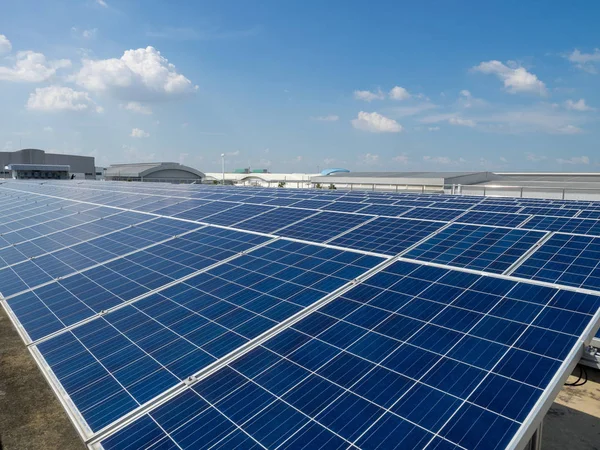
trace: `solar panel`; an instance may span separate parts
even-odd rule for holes
[[[490,225],[512,227],[517,227],[531,216],[520,214],[508,214],[491,212],[469,211],[456,221],[463,223],[485,225]]]
[[[448,221],[454,220],[465,212],[464,210],[444,209],[430,207],[424,208],[417,207],[403,214],[403,217],[409,218],[433,220]]]
[[[471,225],[451,224],[450,226],[442,230],[405,254],[405,257],[420,260],[496,273],[502,273],[507,269],[536,244],[546,233],[542,232],[513,229]]]
[[[344,213],[320,212],[320,213],[300,221],[276,231],[276,234],[287,237],[316,242],[324,242],[339,235],[344,232],[371,219],[372,216],[350,214]]]
[[[332,245],[390,255],[395,255],[407,249],[443,226],[444,224],[440,222],[431,222],[427,221],[389,218],[380,217],[353,230],[331,241]]]
[[[600,238],[556,233],[528,258],[515,270],[514,275],[519,277],[596,290],[600,290],[600,249]]]
[[[579,214],[580,210],[576,209],[547,208],[541,207],[526,207],[519,211],[523,214],[536,215],[544,215],[566,217],[573,217]]]
[[[52,370],[62,388],[71,399],[92,431],[97,431],[121,416],[177,384],[338,288],[383,260],[367,256],[284,241],[278,241],[162,291],[111,312],[39,344],[37,348]]]
[[[585,327],[590,323],[591,315],[569,311],[560,290],[398,262],[312,314],[141,416],[135,421],[101,442],[105,449],[122,449],[134,442],[136,446],[188,447],[197,442],[212,448],[296,448],[310,445],[321,448],[466,448],[504,449],[526,426],[533,409],[550,395],[552,376],[563,362],[571,358]],[[574,318],[568,327],[551,319],[551,311]],[[480,293],[487,301],[472,303],[474,292]],[[539,341],[551,342],[541,355]],[[519,315],[525,305],[532,305],[527,315]],[[475,310],[464,309],[464,302],[477,306]],[[595,309],[600,305],[597,297],[593,298]],[[568,299],[582,294],[568,293]]]
[[[278,208],[260,215],[235,224],[234,227],[246,230],[266,233],[270,233],[306,218],[312,216],[317,213],[317,211],[302,209],[290,208]]]
[[[589,219],[569,218],[561,217],[539,216],[533,216],[525,225],[526,228],[541,230],[590,235],[600,235],[600,221]]]
[[[395,217],[402,215],[406,212],[413,208],[405,206],[387,205],[370,205],[372,206],[367,206],[359,211],[360,213],[367,214]]]

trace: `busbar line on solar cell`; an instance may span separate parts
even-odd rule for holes
[[[513,275],[514,271],[519,267],[527,260],[536,252],[542,247],[542,245],[552,238],[555,234],[555,232],[548,232],[543,238],[532,247],[516,261],[508,268],[502,273],[508,276]]]
[[[347,279],[338,284],[341,286],[330,293],[325,292],[316,300],[317,304],[321,304],[327,301],[330,297],[335,295],[339,292],[349,289],[357,282],[357,280],[364,276],[368,276],[369,273],[376,270],[381,267],[385,267],[388,261],[380,259],[374,259],[367,263],[371,266],[365,266],[361,271],[360,275],[355,280],[351,280]],[[247,342],[248,346],[257,345],[264,339],[268,338],[268,333],[275,333],[278,325],[275,322],[274,324],[269,326],[269,328],[265,332],[260,334],[258,336],[254,336]],[[314,308],[309,304],[307,309],[299,308],[298,312],[293,315],[286,318],[286,322],[282,322],[284,327],[287,322],[288,319],[292,324],[294,320],[299,320],[303,314],[307,314]],[[319,254],[321,252],[327,248],[313,245],[307,245],[301,246],[295,245],[291,242],[287,242],[287,243],[279,241],[283,247],[281,248],[286,248],[291,246],[291,248],[304,248],[309,249],[309,247],[316,249],[321,248],[315,255]],[[182,374],[180,371],[178,377],[182,378],[186,378],[186,383],[179,383],[179,386],[175,389],[181,389],[194,380],[195,375],[188,373]],[[233,350],[225,355],[218,355],[219,357],[232,358],[238,355],[246,350],[246,346],[241,346],[233,349]],[[338,252],[334,252],[333,254],[329,252],[325,252],[325,254],[329,254],[329,257],[334,259],[338,256],[342,256],[345,252],[340,251]],[[56,356],[51,356],[47,353],[47,357],[50,358],[49,362],[54,366],[57,362]],[[82,332],[82,328],[80,326],[80,336],[82,340],[86,335],[91,336],[91,332]],[[208,366],[204,368],[201,368],[200,373],[204,372],[208,372],[212,370],[212,366]],[[154,308],[153,303],[146,305],[146,313],[149,314],[150,308]],[[136,307],[137,304],[138,309],[142,306],[140,301],[132,305],[132,306]],[[224,360],[222,361],[217,358],[214,363],[224,363]],[[44,350],[38,350],[42,353],[47,352],[50,350],[47,348]],[[111,314],[108,314],[103,316],[107,321]],[[51,351],[54,351],[58,350],[56,346],[52,347],[49,349],[55,349]],[[375,265],[378,261],[383,261],[381,264]],[[52,341],[44,341],[48,344],[51,344]],[[311,258],[309,251],[307,258]],[[119,322],[119,321],[116,322],[112,321],[111,323],[115,324]],[[262,249],[269,250],[266,246]],[[189,374],[193,378],[187,378]],[[272,253],[272,249],[267,253]],[[299,285],[299,288],[302,289],[303,287]],[[239,286],[243,288],[245,286],[241,285]],[[97,342],[93,345],[99,345]],[[70,352],[68,354],[64,354],[65,358]],[[215,320],[219,320],[215,316]],[[119,419],[120,422],[124,419]],[[162,317],[160,314],[158,318]],[[93,326],[91,330],[95,329]],[[252,251],[248,254],[251,255]],[[315,309],[318,306],[314,306]],[[131,339],[135,339],[132,336]],[[271,328],[274,326],[276,328]]]
[[[135,245],[129,245],[122,240],[113,242],[117,245],[114,252],[106,248],[107,242],[100,246],[93,245],[102,241],[111,241],[114,236],[127,236],[127,232],[131,230],[135,234],[134,229],[144,231],[144,226],[155,218],[140,223],[129,225],[83,242],[79,242],[72,246],[60,248],[54,252],[50,252],[42,255],[29,257],[28,259],[4,268],[0,270],[0,282],[2,282],[2,294],[4,298],[8,299],[23,293],[82,272],[109,263],[137,252],[165,242],[178,237],[148,230],[148,237],[138,236]],[[81,267],[71,266],[68,262],[54,258],[54,255],[71,250],[86,260]],[[77,246],[85,246],[86,244],[95,246],[98,255],[105,254],[96,260],[91,256],[77,251]],[[190,233],[203,227],[199,225],[197,228],[185,230],[183,234]],[[27,278],[23,278],[29,269],[34,269],[34,273]],[[46,281],[37,278],[46,275]],[[10,281],[9,289],[4,285]],[[147,241],[142,247],[140,241]],[[26,287],[26,289],[17,291],[20,287]],[[42,266],[43,261],[48,266]]]
[[[4,260],[2,254],[5,249],[10,248],[19,249],[24,243],[35,244],[46,239],[52,239],[52,237],[57,235],[80,230],[89,225],[95,223],[99,224],[104,222],[101,221],[123,213],[123,212],[117,210],[114,214],[91,220],[88,222],[80,223],[42,235],[26,240],[13,243],[6,247],[0,248],[0,259]],[[82,239],[72,244],[64,246],[55,250],[47,251],[36,256],[53,252],[61,249],[70,247],[79,243],[84,242],[102,236],[102,234],[96,234],[98,235],[93,235],[87,239]],[[24,260],[34,256],[32,255],[24,255],[23,261]],[[119,230],[115,230],[107,231],[106,234],[112,233]],[[129,225],[123,225],[121,229],[129,228]],[[14,265],[7,262],[7,261],[4,261],[7,266]],[[147,220],[149,221],[156,220],[152,218]]]
[[[369,223],[378,218],[378,216],[373,216],[364,222],[362,222],[353,227],[349,229],[344,231],[337,235],[332,237],[329,239],[323,242],[323,244],[329,244],[330,242],[335,240]],[[343,248],[341,247],[336,247],[339,248]]]
[[[255,373],[252,377],[254,380],[250,380],[256,382],[255,380],[258,378],[259,378],[259,375]],[[340,388],[344,389],[347,387],[342,385],[337,385],[341,387]],[[239,366],[236,368],[231,369],[237,371],[240,369]],[[322,335],[322,330],[319,330],[319,335]],[[294,364],[298,364],[298,362],[296,361],[291,362]],[[412,267],[420,267],[419,265],[415,265]],[[502,415],[497,413],[499,417],[502,417]],[[268,365],[273,363],[273,362],[272,361],[267,364]],[[315,371],[312,371],[312,374],[315,375]],[[201,384],[197,384],[196,386],[198,386],[203,383],[199,383]],[[352,314],[353,310],[352,312],[351,310],[349,314]],[[322,375],[318,374],[317,375],[322,377]],[[198,395],[199,394],[201,393],[197,391]],[[274,364],[278,363],[276,362],[274,363]],[[236,362],[232,363],[235,364]],[[510,419],[513,420],[514,422],[514,419]],[[242,359],[238,360],[239,361]],[[289,382],[288,385],[289,387]],[[281,395],[280,396],[284,396],[282,395]],[[246,359],[248,359],[247,357]],[[281,397],[277,397],[279,398]],[[310,373],[310,370],[309,371]]]
[[[528,231],[519,229],[492,227],[481,225],[458,224],[454,223],[403,255],[410,259],[439,262],[450,266],[467,267],[498,273],[502,273],[533,246],[548,234],[540,231]]]
[[[249,241],[242,251],[228,251],[232,256],[228,258],[221,257],[214,262],[216,258],[204,258],[199,267],[190,267],[187,274],[174,278],[152,269],[141,266],[133,261],[128,261],[133,268],[138,267],[144,270],[155,273],[163,279],[158,286],[146,288],[136,295],[125,297],[116,294],[110,289],[104,286],[96,280],[88,276],[89,270],[83,270],[64,278],[67,279],[79,275],[84,276],[86,280],[105,292],[112,295],[110,303],[106,307],[106,301],[100,306],[91,307],[84,298],[80,298],[61,282],[59,287],[71,296],[71,302],[76,301],[75,306],[84,304],[84,311],[75,311],[78,315],[74,318],[64,317],[59,317],[58,312],[49,307],[39,295],[39,290],[31,292],[42,305],[47,310],[58,320],[52,324],[48,324],[42,333],[33,329],[37,333],[32,336],[32,329],[28,329],[27,325],[23,323],[23,318],[29,315],[29,309],[34,299],[24,299],[24,314],[18,319],[26,337],[25,342],[35,341],[60,331],[69,326],[78,324],[92,316],[116,309],[121,305],[126,305],[141,298],[145,298],[149,294],[159,292],[181,282],[186,280],[207,270],[206,266],[212,268],[244,254],[249,249],[257,249],[273,240],[267,238],[260,240]],[[104,263],[97,266],[121,276],[122,281],[127,281],[131,284],[141,286],[140,280],[132,279],[115,271],[110,267],[110,263]],[[15,296],[6,302],[16,316],[20,317],[15,308],[15,303],[20,301],[20,296]],[[173,242],[177,239],[185,239],[185,235],[173,238],[168,242]],[[195,233],[202,230],[194,230],[189,233]],[[200,248],[206,252],[206,245]],[[114,259],[118,261],[126,257]],[[142,254],[140,249],[136,254]],[[36,315],[32,322],[36,322]],[[230,243],[235,241],[230,239]],[[91,288],[89,287],[84,293]]]

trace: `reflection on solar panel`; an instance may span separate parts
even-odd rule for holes
[[[407,249],[443,226],[444,223],[415,220],[385,218],[381,217],[363,225],[329,242],[333,245],[355,249],[390,255],[395,255]]]
[[[522,256],[546,234],[542,232],[471,225],[452,224],[405,254],[405,257],[460,267],[464,267],[496,273],[502,273]]]
[[[134,440],[137,446],[177,446],[185,449],[195,441],[214,448],[298,448],[312,442],[315,448],[422,448],[431,443],[435,448],[504,448],[518,432],[533,407],[547,389],[554,372],[576,343],[591,316],[566,310],[576,293],[569,293],[566,303],[558,290],[398,262],[372,278],[184,391],[102,442],[106,449],[123,449]],[[551,319],[553,313],[573,318],[569,325]],[[551,343],[541,349],[540,340]],[[595,296],[595,309],[600,303]],[[532,297],[540,301],[528,303]]]
[[[596,238],[584,236],[578,236],[556,233],[518,267],[514,273],[515,276],[596,290],[600,290],[600,242],[600,238]]]
[[[113,449],[136,448],[406,448],[455,449],[520,447],[544,412],[554,387],[561,384],[591,337],[600,296],[575,292],[579,285],[598,292],[600,248],[593,237],[546,235],[549,228],[592,234],[600,232],[595,216],[599,203],[399,193],[126,183],[32,182],[8,181],[0,185],[0,287],[3,305],[88,444]]]

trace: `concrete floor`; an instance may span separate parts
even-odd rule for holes
[[[0,450],[85,450],[83,444],[65,412],[49,386],[6,315],[0,306]],[[545,418],[542,440],[544,450],[600,450],[600,372],[588,368],[589,381],[583,387],[564,387]]]

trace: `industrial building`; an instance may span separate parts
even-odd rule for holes
[[[159,182],[167,182],[186,183],[201,182],[206,178],[205,174],[191,167],[172,162],[158,162],[154,163],[142,163],[114,164],[107,168],[104,173],[104,179],[112,181],[136,181]]]
[[[76,155],[58,154],[48,153],[43,150],[37,149],[24,149],[12,152],[0,152],[0,160],[1,176],[4,178],[19,178],[64,179],[65,166],[69,166],[67,170],[68,174],[66,178],[73,176],[77,179],[95,179],[95,161],[94,157]],[[18,164],[20,167],[16,168]],[[12,169],[7,168],[11,166]]]

